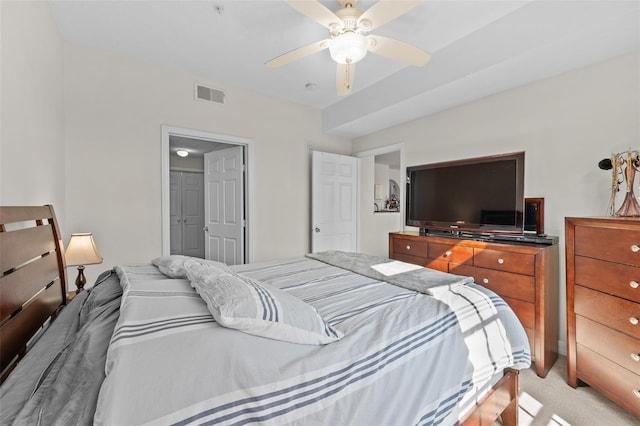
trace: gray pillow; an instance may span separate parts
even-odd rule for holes
[[[239,275],[227,268],[219,268],[214,265],[205,265],[186,260],[184,267],[191,284],[206,303],[213,316],[219,325],[239,330],[250,334],[293,343],[317,345],[327,344],[342,338],[343,334],[329,325],[312,306],[293,296],[273,286]]]
[[[185,261],[189,260],[201,264],[214,266],[220,268],[228,268],[228,266],[222,263],[214,261],[180,255],[172,255],[168,256],[162,256],[152,259],[151,263],[156,266],[165,275],[171,278],[183,279],[187,278],[184,266]]]

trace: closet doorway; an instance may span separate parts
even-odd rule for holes
[[[201,258],[205,258],[204,217],[204,176],[203,171],[185,171],[173,168],[170,171],[170,254],[176,254]]]
[[[162,255],[178,254],[215,260],[230,264],[248,263],[250,256],[250,202],[251,186],[250,159],[252,150],[251,141],[246,139],[166,126],[162,127]],[[229,167],[224,164],[231,164],[225,153],[229,151],[237,152],[233,167],[240,167],[240,175],[232,184],[214,173],[211,165],[215,163],[214,170]],[[236,203],[232,208],[226,208],[224,203],[241,198],[240,209]],[[233,197],[228,194],[230,187],[238,188]],[[228,235],[230,225],[236,228],[232,238]],[[232,218],[229,214],[231,211],[235,212]]]

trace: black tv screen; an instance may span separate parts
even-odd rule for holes
[[[407,225],[425,229],[490,233],[523,233],[524,185],[524,151],[510,154],[407,167]]]

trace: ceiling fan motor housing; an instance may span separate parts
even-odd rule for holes
[[[336,16],[342,21],[340,22],[336,22],[336,26],[332,25],[329,30],[330,30],[330,35],[334,37],[346,31],[350,31],[365,32],[365,31],[358,22],[359,17],[362,15],[362,12],[356,9],[352,8],[344,8],[346,9],[341,9],[335,12]]]

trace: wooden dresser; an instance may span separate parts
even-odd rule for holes
[[[640,218],[566,218],[566,255],[567,349],[568,383],[575,388],[580,380],[590,385],[633,414],[640,417]]]
[[[416,232],[389,233],[389,257],[395,259],[459,275],[473,276],[476,282],[494,291],[502,297],[514,311],[524,327],[529,339],[533,358],[538,376],[544,377],[557,359],[558,353],[558,244],[550,245],[498,243],[420,235]]]

